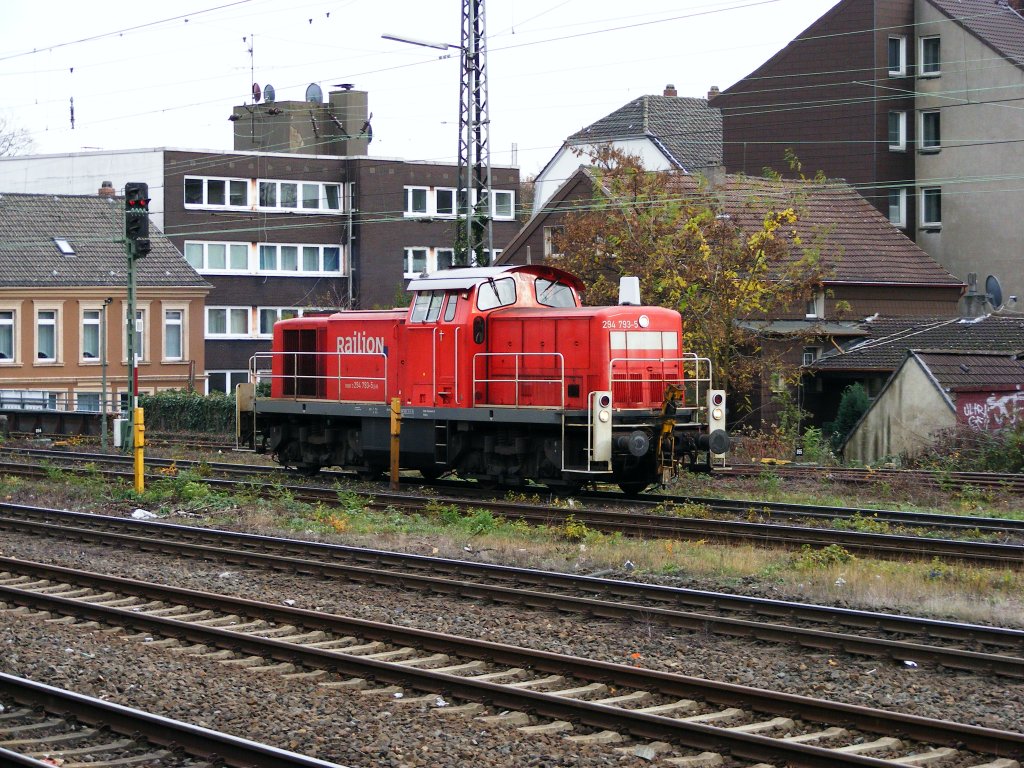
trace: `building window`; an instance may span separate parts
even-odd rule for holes
[[[249,204],[249,180],[237,179],[194,177],[185,177],[184,183],[185,187],[184,196],[185,208],[205,207],[214,208],[247,208]]]
[[[544,258],[560,257],[561,253],[557,249],[556,241],[561,234],[563,226],[545,226],[543,229],[543,252]]]
[[[183,357],[183,346],[184,336],[183,331],[184,311],[180,309],[164,309],[164,337],[163,360],[168,361],[181,361]]]
[[[11,364],[15,362],[15,312],[12,310],[2,310],[0,313],[0,363]]]
[[[438,248],[436,251],[436,266],[437,270],[444,270],[451,269],[454,264],[454,249],[446,248]]]
[[[941,148],[940,123],[940,111],[924,111],[919,114],[921,119],[920,126],[920,150],[936,151]]]
[[[888,190],[888,216],[890,223],[897,227],[904,228],[906,225],[906,210],[907,192],[906,188]]]
[[[258,273],[303,274],[327,274],[336,275],[343,274],[341,252],[341,246],[313,245],[258,244],[259,260]]]
[[[250,311],[248,307],[206,307],[206,338],[235,338],[248,337],[250,333]]]
[[[941,74],[940,61],[940,38],[936,36],[920,38],[920,77],[933,77]]]
[[[406,196],[405,213],[412,216],[428,215],[429,211],[428,206],[428,198],[429,188],[421,187],[405,187]]]
[[[81,333],[82,351],[82,360],[87,361],[98,361],[100,356],[100,341],[101,309],[84,309],[82,313],[82,329]]]
[[[817,360],[822,350],[818,347],[804,347],[802,357],[802,365],[807,366],[812,365]]]
[[[100,412],[100,393],[94,392],[75,392],[75,410],[79,411],[96,412]]]
[[[923,188],[921,191],[922,200],[921,211],[921,224],[923,228],[937,228],[941,227],[942,221],[942,212],[941,187],[934,187],[932,188]]]
[[[134,354],[137,361],[144,361],[146,358],[145,354],[146,342],[146,309],[136,309],[135,334],[135,345]],[[125,354],[123,359],[127,361],[127,327],[125,327],[125,332],[123,339]],[[126,322],[127,313],[123,316]]]
[[[58,338],[57,331],[57,310],[38,310],[36,314],[37,333],[36,338],[36,359],[41,362],[56,362]]]
[[[214,392],[234,393],[236,385],[240,383],[245,383],[249,381],[248,371],[244,370],[207,370],[207,377],[206,390],[207,394]]]
[[[808,299],[805,310],[805,319],[820,319],[824,317],[824,291],[816,292]]]
[[[300,317],[303,313],[301,309],[293,308],[269,307],[260,307],[258,310],[258,322],[259,324],[258,335],[262,337],[272,337],[274,324],[279,320],[292,319],[290,318]]]
[[[440,216],[455,216],[455,189],[443,188],[436,189],[436,213]]]
[[[906,128],[907,118],[907,113],[904,111],[890,111],[888,114],[888,142],[890,151],[906,151],[907,130]]]
[[[417,277],[427,271],[428,248],[406,248],[404,254],[404,277],[409,278]]]
[[[258,180],[258,207],[264,209],[273,209],[309,213],[338,213],[342,211],[341,185],[328,183],[268,180]]]
[[[496,190],[492,192],[493,206],[493,218],[508,220],[514,218],[514,197],[513,192]]]
[[[200,272],[249,272],[249,243],[219,242],[206,242],[186,241],[184,246],[185,258],[193,268]]]
[[[906,72],[906,38],[903,36],[890,36],[888,39],[888,73],[890,77],[901,76],[905,76]]]

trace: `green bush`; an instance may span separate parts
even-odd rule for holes
[[[838,449],[841,444],[860,418],[868,409],[870,401],[864,387],[859,383],[854,383],[845,388],[842,394],[831,437],[831,442],[834,449]]]
[[[144,409],[145,421],[148,430],[172,432],[197,432],[233,435],[235,430],[235,396],[222,393],[213,393],[204,396],[197,393],[180,390],[168,390],[152,395],[140,394],[139,405]]]

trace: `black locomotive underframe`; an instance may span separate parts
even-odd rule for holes
[[[427,408],[406,406],[401,409],[400,464],[403,469],[419,470],[427,478],[453,472],[460,476],[503,485],[520,486],[530,480],[554,487],[575,488],[588,481],[611,481],[636,491],[661,480],[656,445],[662,417],[658,410],[614,414],[612,465],[588,462],[587,412],[521,408]],[[389,405],[260,399],[256,404],[254,449],[274,455],[280,464],[311,474],[326,466],[352,469],[372,476],[382,474],[390,464],[391,416]],[[677,425],[670,458],[695,467],[697,425]],[[650,450],[642,456],[633,455],[619,438],[639,432],[649,436]]]

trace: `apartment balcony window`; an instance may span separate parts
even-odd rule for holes
[[[940,111],[925,111],[920,113],[921,120],[920,127],[920,150],[928,152],[936,152],[940,150],[941,146],[940,121]]]
[[[904,111],[890,111],[888,114],[888,142],[890,151],[905,151],[907,139],[907,113]]]
[[[940,39],[937,35],[936,36],[924,37],[920,39],[920,56],[919,73],[921,77],[935,77],[941,75],[940,50]]]
[[[890,189],[888,195],[888,216],[890,223],[897,227],[902,228],[906,227],[907,192],[906,188]]]
[[[888,73],[890,77],[900,77],[906,75],[906,36],[890,36],[888,39]]]
[[[923,229],[929,229],[933,230],[941,228],[942,220],[942,196],[941,187],[933,187],[931,188],[923,188],[921,191],[922,202],[921,209],[921,225]]]

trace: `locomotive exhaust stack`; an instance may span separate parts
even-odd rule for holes
[[[390,403],[397,398],[401,408],[400,467],[433,478],[449,473],[487,483],[519,486],[538,482],[558,492],[572,492],[589,482],[613,482],[631,494],[664,480],[680,468],[710,471],[713,457],[727,450],[724,391],[711,390],[710,361],[683,350],[681,315],[666,308],[640,305],[638,278],[622,279],[618,307],[582,307],[580,279],[544,264],[446,270],[412,279],[408,288],[414,297],[408,309],[342,312],[283,320],[274,325],[273,351],[253,357],[247,390],[270,395],[238,398],[239,441],[272,455],[282,464],[310,474],[325,466],[338,466],[376,477],[390,466]]]

